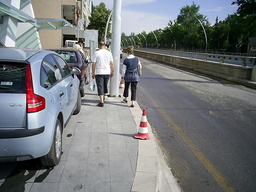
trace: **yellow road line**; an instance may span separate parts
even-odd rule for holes
[[[189,148],[207,170],[213,177],[216,181],[221,187],[225,192],[234,192],[236,191],[227,181],[224,177],[214,166],[204,155],[189,137],[184,131],[184,130],[175,123],[166,113],[163,109],[157,109],[167,122],[169,124],[170,124],[183,140]]]
[[[155,106],[158,106],[154,99],[148,95],[147,94],[147,99],[149,99],[152,105],[156,107],[156,109],[162,116],[168,124],[170,124],[182,139],[188,147],[202,164],[206,169],[213,177],[222,189],[226,192],[234,192],[236,191],[228,182],[225,178],[214,166],[205,156],[196,145],[189,137],[182,128],[177,125],[167,114],[164,109],[162,109]],[[143,88],[139,89],[144,93]]]

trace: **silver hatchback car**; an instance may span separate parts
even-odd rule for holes
[[[22,161],[36,158],[40,158],[42,164],[48,167],[54,166],[58,164],[60,160],[62,152],[62,132],[72,114],[79,114],[81,107],[81,98],[79,88],[79,80],[76,75],[82,72],[77,68],[70,68],[64,60],[57,54],[51,51],[14,48],[0,48],[0,162],[13,161]]]

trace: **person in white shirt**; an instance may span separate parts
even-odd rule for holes
[[[95,78],[97,86],[98,94],[100,101],[97,106],[102,107],[104,106],[104,98],[105,96],[108,92],[108,84],[110,77],[113,77],[114,73],[114,63],[112,54],[110,51],[106,50],[106,46],[104,42],[100,42],[99,45],[99,50],[94,53],[92,67],[92,76],[93,80]]]
[[[82,52],[84,55],[83,46],[83,41],[79,40],[76,44],[74,44],[73,48],[76,50],[78,50]]]

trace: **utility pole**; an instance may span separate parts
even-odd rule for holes
[[[120,74],[120,55],[121,35],[121,16],[122,4],[122,0],[114,0],[113,13],[113,22],[112,39],[112,43],[113,43],[111,48],[114,61],[114,66],[115,64],[114,71],[114,76],[111,78],[110,83],[110,96],[113,97],[118,97],[119,95]]]

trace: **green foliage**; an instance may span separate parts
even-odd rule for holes
[[[204,17],[201,13],[200,15],[199,12],[200,6],[198,6],[194,3],[190,6],[188,6],[188,5],[184,7],[180,10],[180,13],[177,18],[177,23],[185,26],[189,28],[191,28],[189,27],[195,28],[201,25],[198,23],[198,19],[203,23],[204,23],[205,26],[209,26],[209,23],[205,16]]]
[[[246,34],[250,37],[256,36],[256,1],[254,0],[237,0],[237,1],[232,3],[232,4],[236,4],[239,6],[237,10],[237,22],[239,22],[238,24],[244,29],[242,33],[246,32]]]
[[[107,9],[105,4],[102,2],[97,6],[93,7],[93,10],[90,18],[90,23],[87,28],[90,29],[98,30],[98,41],[102,41],[104,40],[106,25],[108,20],[109,14],[110,16],[111,11]],[[108,27],[108,32],[107,37],[111,36],[110,35],[110,32],[111,26]]]
[[[254,0],[238,0],[234,2],[231,4],[236,4],[240,7],[237,9],[237,13],[241,15],[243,17],[253,17],[255,21],[256,12],[255,14],[256,8],[256,1]]]
[[[256,0],[238,0],[232,3],[238,5],[237,13],[230,15],[223,21],[219,21],[218,17],[216,17],[216,23],[211,27],[207,17],[199,13],[200,7],[193,2],[192,6],[187,5],[180,9],[180,13],[175,21],[169,21],[168,26],[163,29],[159,29],[149,33],[143,32],[137,35],[141,38],[141,41],[135,42],[145,47],[147,42],[149,47],[158,48],[156,47],[178,49],[204,49],[207,45],[207,48],[213,50],[239,52],[246,52],[249,37],[256,37]],[[123,34],[122,39],[130,38]],[[135,37],[136,36],[133,32],[131,35]],[[154,38],[154,33],[158,39]],[[142,34],[147,39],[142,38]],[[205,32],[207,37],[205,39]],[[205,43],[207,38],[207,44]]]
[[[177,24],[183,27],[181,29],[183,32],[183,36],[181,42],[183,46],[183,48],[188,49],[202,48],[206,46],[206,41],[204,32],[205,28],[209,26],[209,23],[205,16],[204,16],[200,14],[199,13],[200,6],[199,6],[194,3],[190,6],[187,5],[180,10],[180,15],[178,15],[177,20]]]

